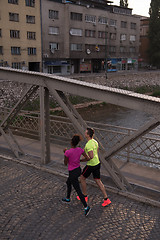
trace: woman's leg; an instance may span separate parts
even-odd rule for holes
[[[72,187],[71,182],[69,176],[66,182],[67,186],[67,198],[70,199],[71,191],[72,191]]]
[[[87,208],[87,204],[85,200],[84,196],[82,192],[79,184],[78,177],[80,176],[81,172],[80,166],[79,168],[77,168],[72,171],[71,170],[69,177],[70,175],[70,180],[73,186],[77,193],[80,198],[81,201],[85,208],[86,206]]]
[[[80,188],[80,187],[79,183],[78,178],[76,178],[72,180],[72,182],[73,186],[77,193],[80,198],[81,201],[84,207],[87,207],[87,202],[86,204],[85,198]]]

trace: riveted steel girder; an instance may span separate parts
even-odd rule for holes
[[[160,118],[160,99],[155,97],[147,96],[142,94],[138,94],[133,92],[115,88],[112,88],[100,85],[90,83],[83,81],[76,80],[58,76],[48,74],[40,73],[25,71],[12,69],[0,68],[0,79],[12,80],[13,81],[24,82],[32,85],[36,85],[46,87],[48,83],[51,84],[54,89],[64,92],[89,98],[102,101],[120,106],[126,107],[127,108],[134,109],[146,112],[155,115],[156,118]]]

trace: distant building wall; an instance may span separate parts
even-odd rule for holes
[[[34,1],[36,5],[30,6],[26,6],[26,1],[8,1],[12,3],[7,3],[9,2],[4,0],[0,0],[0,27],[1,31],[0,44],[2,51],[0,55],[0,62],[1,66],[7,66],[16,68],[36,70],[39,71],[41,70],[41,41],[40,8],[40,0]],[[32,1],[27,1],[31,2],[32,5]],[[29,23],[25,22],[28,21]]]

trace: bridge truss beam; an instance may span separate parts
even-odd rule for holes
[[[45,74],[11,69],[0,68],[0,78],[13,81],[30,84],[31,88],[29,89],[30,93],[27,91],[21,98],[9,114],[7,118],[3,121],[0,127],[0,131],[17,157],[19,157],[6,137],[5,131],[14,119],[19,111],[27,100],[38,88],[40,85],[40,102],[41,124],[41,141],[42,151],[41,153],[42,163],[47,164],[50,160],[50,153],[49,130],[49,92],[53,95],[58,103],[62,108],[73,124],[74,128],[84,136],[84,132],[87,126],[85,122],[70,102],[65,94],[66,93],[72,94],[94,99],[129,108],[147,112],[153,115],[153,119],[130,136],[125,138],[122,142],[119,143],[106,153],[102,143],[100,143],[100,150],[101,148],[100,156],[103,166],[108,172],[118,188],[122,190],[132,190],[131,186],[112,160],[112,157],[141,136],[145,134],[160,124],[160,99],[127,91],[89,83],[52,75]]]

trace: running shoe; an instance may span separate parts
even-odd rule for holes
[[[85,199],[86,202],[88,202],[88,196],[86,196]],[[77,200],[80,200],[80,198],[81,197],[77,196]]]
[[[111,204],[111,202],[109,198],[106,199],[108,200],[104,200],[104,202],[102,204],[103,207],[107,206]]]
[[[88,205],[85,209],[84,207],[85,216],[89,216],[88,215],[90,212],[91,209]]]
[[[62,198],[62,201],[68,203],[70,202],[70,199],[68,198]]]

